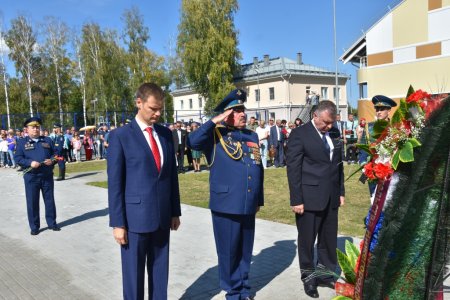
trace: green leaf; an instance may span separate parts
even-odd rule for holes
[[[353,299],[345,296],[338,295],[340,296],[337,296],[331,299],[334,300],[347,300],[347,299],[351,300]]]
[[[412,148],[417,147],[421,146],[421,144],[416,138],[412,138],[408,140],[412,145],[414,147]]]
[[[416,91],[414,89],[412,86],[412,85],[410,85],[407,92],[406,98],[407,98]]]
[[[400,161],[405,162],[410,162],[414,161],[414,157],[413,148],[412,144],[408,141],[403,146],[399,151],[400,153],[399,157]]]
[[[351,264],[349,257],[343,253],[343,252],[338,249],[336,249],[338,261],[347,282],[353,284],[356,282],[356,275],[354,269]]]
[[[360,253],[360,252],[357,247],[353,243],[348,240],[346,240],[345,245],[345,250],[350,262],[353,269],[355,268],[358,257]]]
[[[360,167],[346,178],[345,181],[349,180],[349,179],[355,175],[355,174],[360,172],[363,168],[363,166],[360,166]]]
[[[397,150],[394,155],[392,159],[392,166],[394,170],[396,170],[398,165],[400,161],[400,152],[401,151]]]
[[[389,122],[385,120],[378,120],[374,123],[373,132],[373,137],[376,139],[381,135],[387,126],[388,126]]]
[[[405,119],[408,113],[408,106],[405,100],[406,99],[401,99],[399,104],[400,104],[398,109],[395,112],[391,120],[391,124],[395,124],[400,123]]]

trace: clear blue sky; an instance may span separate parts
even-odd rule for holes
[[[261,59],[264,54],[268,54],[272,57],[287,57],[295,60],[296,52],[302,52],[304,63],[326,68],[334,71],[333,16],[333,0],[240,0],[239,10],[235,17],[235,25],[239,33],[239,47],[243,57],[241,63],[250,63],[255,55]],[[9,27],[11,19],[22,13],[31,18],[32,22],[36,25],[43,21],[44,17],[49,15],[57,17],[64,21],[71,27],[80,29],[84,22],[95,21],[103,27],[114,28],[121,32],[122,24],[121,17],[123,10],[134,5],[139,8],[150,31],[150,40],[147,46],[160,55],[168,55],[171,42],[175,44],[177,33],[177,26],[179,22],[181,0],[32,0],[3,0],[0,10],[3,14],[4,26]],[[337,42],[338,57],[362,35],[362,30],[367,30],[391,8],[395,7],[402,0],[336,0]],[[353,106],[357,103],[358,92],[356,85],[356,68],[349,64],[338,63],[339,71],[351,75],[348,98]]]

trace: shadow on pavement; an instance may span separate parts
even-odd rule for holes
[[[252,286],[252,292],[255,293],[263,288],[286,269],[290,266],[296,255],[297,248],[294,240],[276,241],[273,246],[264,249],[258,254],[253,256],[250,274],[250,283]],[[201,300],[206,299],[210,299],[221,291],[219,287],[218,266],[210,268],[205,272],[190,286],[186,290],[180,299],[186,300],[191,299]]]
[[[85,213],[79,216],[74,217],[58,223],[58,226],[62,228],[63,227],[71,225],[85,221],[93,218],[100,217],[108,215],[108,208],[104,208],[104,209],[97,210]]]
[[[72,176],[66,178],[65,180],[69,180],[73,179],[78,178],[89,176],[95,175],[101,173],[99,172],[89,172],[87,173],[82,173],[76,174]]]

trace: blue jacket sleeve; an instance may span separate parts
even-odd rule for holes
[[[110,145],[108,149],[107,169],[108,179],[108,198],[110,222],[110,227],[127,227],[125,211],[125,200],[124,196],[125,192],[125,161],[124,157],[123,146],[117,133],[117,131],[112,131],[110,135]]]

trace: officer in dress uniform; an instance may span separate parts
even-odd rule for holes
[[[28,136],[22,139],[18,140],[15,156],[16,162],[24,169],[32,168],[24,174],[24,178],[27,206],[27,212],[29,224],[31,231],[31,235],[35,235],[39,234],[40,225],[39,210],[39,204],[40,192],[42,191],[45,207],[45,211],[46,221],[49,229],[56,231],[60,230],[56,222],[56,210],[54,198],[54,192],[53,169],[55,152],[52,140],[49,137],[39,136],[40,130],[41,120],[35,116],[26,120],[24,124],[28,132]]]
[[[188,138],[188,146],[195,150],[204,152],[210,166],[210,201],[209,205],[212,214],[213,228],[219,267],[220,287],[227,292],[226,299],[253,299],[249,284],[249,273],[254,240],[255,224],[255,216],[259,209],[264,204],[263,191],[263,168],[261,162],[258,137],[256,133],[246,128],[246,116],[244,103],[246,99],[246,93],[242,90],[238,89],[231,92],[214,110],[220,114],[208,121],[197,130],[191,132]]]
[[[64,156],[64,152],[67,150],[64,148],[66,140],[65,136],[62,133],[61,129],[61,125],[57,123],[54,124],[55,135],[52,136],[53,142],[54,143],[55,155],[61,158],[65,157]],[[64,159],[58,159],[57,162],[59,170],[59,175],[57,179],[56,180],[58,181],[65,180],[65,171],[66,171]]]

